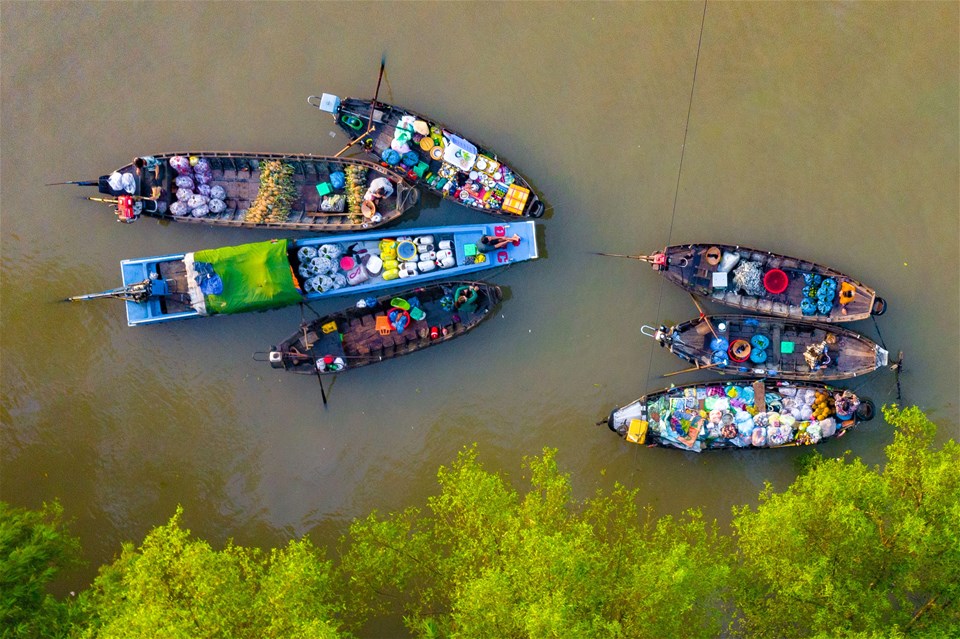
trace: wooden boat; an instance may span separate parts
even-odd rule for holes
[[[128,325],[133,326],[211,315],[265,310],[340,295],[365,295],[385,289],[439,279],[463,279],[483,270],[538,258],[535,224],[527,220],[506,224],[481,224],[419,228],[396,232],[377,231],[364,233],[269,241],[195,252],[122,260],[122,288],[71,298],[77,300],[111,297],[125,300]],[[487,249],[480,242],[485,235],[504,239],[506,246]]]
[[[669,246],[654,255],[624,256],[648,262],[671,282],[684,289],[719,303],[749,312],[793,319],[805,319],[827,323],[859,320],[886,312],[886,302],[871,288],[837,271],[808,261],[744,247],[718,244],[690,244]]]
[[[843,434],[861,422],[871,420],[876,412],[873,403],[850,392],[815,382],[794,383],[781,380],[733,380],[725,384],[720,382],[697,383],[674,387],[647,394],[621,408],[614,409],[603,423],[630,443],[694,451],[743,448],[779,448],[815,444]]]
[[[300,329],[269,351],[269,362],[273,367],[303,374],[333,374],[390,359],[443,343],[465,334],[481,323],[502,299],[500,287],[482,282],[455,281],[427,285],[373,299],[360,301],[361,307],[353,306],[302,324]],[[456,309],[455,302],[460,292],[467,293],[471,290],[471,299]]]
[[[398,170],[413,184],[471,209],[496,216],[537,218],[543,214],[544,206],[527,181],[513,169],[505,164],[494,152],[470,141],[450,128],[416,112],[378,101],[352,98],[341,99],[335,95],[308,96],[308,103],[322,111],[332,113],[337,124],[359,147],[379,161]]]
[[[189,151],[138,157],[130,163],[95,181],[71,183],[96,187],[107,197],[89,199],[114,204],[120,221],[132,222],[144,215],[177,222],[219,226],[307,231],[360,231],[379,227],[397,220],[418,201],[419,193],[396,173],[376,163],[363,160],[310,155]],[[384,198],[371,198],[365,209],[363,197],[377,178],[387,179],[394,192]],[[219,188],[221,197],[211,198]]]
[[[763,377],[778,377],[783,379],[820,381],[846,379],[871,372],[888,364],[888,351],[873,341],[853,331],[833,325],[771,317],[723,314],[699,317],[668,328],[643,326],[640,332],[653,338],[677,356],[695,365],[695,369],[711,369],[717,372]]]

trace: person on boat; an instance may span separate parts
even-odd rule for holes
[[[812,371],[815,371],[826,368],[830,362],[830,358],[828,354],[828,342],[825,340],[820,343],[808,346],[804,353],[804,358]]]
[[[454,294],[454,308],[459,311],[467,312],[467,313],[475,311],[478,298],[479,287],[476,285],[464,285],[458,287]]]
[[[371,201],[376,204],[379,200],[391,196],[394,192],[394,188],[390,181],[384,177],[378,177],[371,181],[367,190],[363,198],[366,201]]]
[[[501,249],[512,243],[515,246],[519,245],[521,238],[515,234],[510,237],[500,237],[485,235],[481,237],[478,243],[479,250],[484,253]]]
[[[852,284],[848,282],[842,282],[840,287],[839,296],[839,303],[841,306],[841,314],[846,315],[848,311],[846,307],[849,303],[853,301],[856,295],[856,287]]]

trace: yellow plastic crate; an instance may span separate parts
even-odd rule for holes
[[[629,442],[640,444],[645,444],[648,427],[648,422],[644,420],[632,419],[630,423],[626,439]]]
[[[504,198],[501,208],[504,211],[518,215],[522,214],[530,194],[529,189],[515,184],[511,184]]]
[[[321,326],[321,329],[324,334],[328,334],[333,332],[337,330],[337,325],[335,321],[331,321]]]

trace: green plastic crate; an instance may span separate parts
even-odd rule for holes
[[[332,193],[334,189],[333,188],[331,183],[327,182],[317,184],[316,188],[320,196],[324,196]]]
[[[791,341],[781,341],[780,346],[780,350],[781,354],[792,354],[794,351],[795,343]]]

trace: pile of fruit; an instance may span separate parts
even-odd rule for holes
[[[293,177],[294,170],[293,166],[278,160],[260,162],[260,185],[258,194],[248,211],[245,218],[247,222],[262,223],[280,223],[286,221],[290,213],[291,205],[297,198],[297,194]]]
[[[346,167],[345,172],[345,187],[347,199],[347,209],[351,222],[358,224],[363,221],[362,209],[361,208],[367,184],[366,173],[366,169],[360,166],[352,165]]]
[[[812,406],[813,412],[812,418],[819,421],[827,418],[831,416],[835,413],[834,407],[835,401],[832,395],[822,392],[817,392]]]

